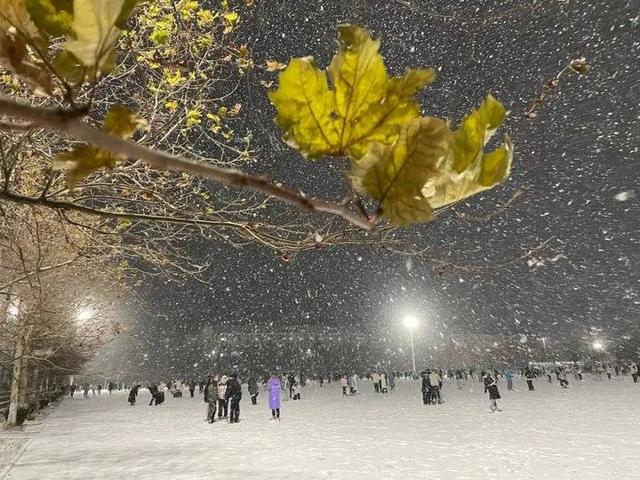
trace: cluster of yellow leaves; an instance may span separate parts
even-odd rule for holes
[[[326,72],[317,68],[311,57],[294,58],[281,73],[279,88],[268,94],[277,111],[276,123],[283,129],[286,142],[312,158],[323,156],[348,156],[352,162],[350,177],[356,189],[378,202],[380,212],[390,221],[401,226],[425,221],[432,217],[434,209],[459,201],[475,193],[495,186],[509,175],[513,147],[508,140],[495,152],[484,154],[484,147],[491,136],[504,120],[506,113],[499,101],[489,96],[480,108],[465,118],[459,130],[452,133],[447,122],[431,117],[422,118],[415,98],[418,92],[436,78],[432,69],[409,70],[401,77],[389,77],[379,51],[380,43],[372,38],[366,30],[355,26],[346,25],[339,28],[339,48]],[[278,69],[276,65],[267,63],[267,68]]]
[[[69,174],[69,181],[73,185],[100,168],[113,168],[125,160],[126,158],[101,148],[89,145],[79,145],[68,152],[58,155],[54,161],[53,166],[54,170],[67,170]],[[124,139],[128,139],[132,137],[136,130],[145,128],[147,125],[145,121],[137,117],[135,113],[127,107],[116,105],[109,110],[104,120],[103,129],[112,134]]]

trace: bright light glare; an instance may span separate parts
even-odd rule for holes
[[[416,327],[417,327],[418,323],[417,318],[413,316],[409,315],[404,318],[404,324],[407,328],[412,329]]]
[[[90,319],[94,316],[94,312],[89,308],[82,308],[78,313],[76,317],[78,321],[82,322],[86,321]]]
[[[594,341],[592,347],[596,350],[603,350],[604,346],[603,345],[600,341]]]
[[[8,314],[12,317],[17,317],[19,313],[19,308],[17,305],[13,304],[10,304],[8,308]]]

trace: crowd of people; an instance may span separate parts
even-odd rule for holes
[[[443,403],[442,389],[445,378],[461,390],[467,382],[480,382],[484,387],[484,392],[489,395],[490,412],[500,411],[497,402],[500,398],[498,383],[504,381],[508,390],[514,390],[514,377],[522,378],[530,391],[535,391],[535,382],[541,380],[551,383],[555,381],[562,388],[568,388],[570,378],[577,382],[583,381],[585,371],[589,371],[598,380],[629,375],[634,383],[638,383],[638,365],[634,362],[624,364],[611,364],[597,363],[588,367],[577,364],[564,365],[550,364],[534,364],[521,368],[513,369],[509,368],[488,370],[462,369],[453,370],[425,369],[419,375],[409,372],[391,372],[383,370],[376,370],[368,374],[348,373],[314,376],[321,388],[333,381],[338,383],[342,396],[357,396],[362,381],[368,381],[376,394],[385,394],[395,390],[397,378],[408,378],[419,379],[423,405],[438,405]],[[174,398],[180,398],[187,390],[192,399],[197,389],[206,404],[206,421],[212,423],[225,419],[230,423],[238,423],[240,419],[240,402],[242,398],[241,382],[236,373],[228,374],[210,374],[201,381],[190,380],[186,381],[176,380],[147,384],[151,397],[149,406],[162,404],[165,400],[165,391],[171,392]],[[287,395],[293,401],[300,400],[307,380],[306,375],[293,373],[284,375],[275,373],[261,378],[255,375],[250,376],[246,382],[252,405],[257,405],[262,386],[266,390],[271,419],[280,421],[281,411],[281,395]],[[100,383],[85,383],[80,385],[72,384],[67,387],[70,398],[77,391],[82,391],[84,397],[101,394],[104,386]],[[136,383],[130,387],[128,401],[131,406],[135,405],[142,383]],[[108,382],[106,388],[109,393],[127,388],[125,384]]]

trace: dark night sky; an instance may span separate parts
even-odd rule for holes
[[[218,243],[195,247],[212,262],[212,288],[194,283],[178,288],[159,280],[147,283],[140,294],[149,301],[145,311],[139,310],[135,329],[150,361],[188,365],[195,361],[188,348],[174,348],[209,324],[223,330],[248,329],[257,325],[262,332],[293,326],[335,326],[352,331],[398,330],[401,317],[410,312],[421,318],[421,335],[451,332],[491,333],[562,339],[584,335],[592,327],[604,329],[598,334],[614,343],[622,334],[640,336],[640,242],[638,156],[640,145],[640,75],[637,64],[640,51],[640,4],[635,0],[496,2],[479,1],[357,0],[307,1],[257,0],[253,15],[245,17],[243,38],[252,46],[256,65],[273,58],[285,63],[290,57],[313,54],[319,66],[326,66],[335,50],[336,24],[348,22],[366,26],[382,41],[382,51],[391,74],[401,74],[406,68],[427,66],[439,69],[439,79],[420,97],[424,113],[451,118],[454,125],[490,91],[512,111],[502,131],[510,134],[515,145],[514,169],[506,185],[471,199],[459,210],[480,216],[490,214],[521,188],[525,192],[510,208],[483,222],[465,221],[450,213],[406,233],[407,237],[433,252],[433,256],[468,265],[498,264],[518,256],[553,236],[547,247],[536,255],[544,264],[531,266],[524,260],[505,268],[479,273],[436,275],[427,260],[415,259],[408,266],[406,257],[353,247],[307,253],[287,264],[258,246],[238,250]],[[339,197],[340,187],[334,181],[343,165],[334,161],[307,162],[289,148],[272,148],[272,140],[280,137],[260,79],[273,79],[273,75],[255,71],[240,93],[246,130],[250,131],[261,151],[255,169],[314,195]],[[540,107],[538,119],[526,119],[522,113],[544,84],[573,59],[584,55],[593,68],[587,77],[564,76],[557,91]],[[173,347],[163,346],[168,337]]]

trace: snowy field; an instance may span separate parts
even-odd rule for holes
[[[508,392],[501,383],[502,412],[489,413],[488,401],[479,384],[467,384],[461,392],[452,384],[445,385],[443,406],[422,406],[417,382],[400,383],[395,393],[375,395],[369,384],[360,383],[361,395],[341,398],[337,383],[305,387],[302,401],[283,401],[282,422],[270,422],[263,391],[257,407],[251,405],[246,392],[241,404],[241,424],[206,423],[203,397],[174,399],[169,394],[164,405],[148,407],[149,393],[143,390],[135,407],[128,406],[125,393],[86,399],[66,399],[54,413],[5,477],[15,480],[133,478],[139,480],[165,478],[172,479],[366,479],[640,479],[640,384],[633,384],[628,376],[609,381],[589,379],[566,390],[538,379],[535,392],[528,392],[522,382],[516,382],[516,392]]]

